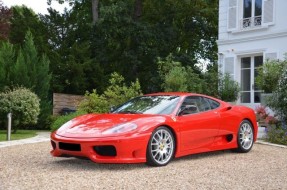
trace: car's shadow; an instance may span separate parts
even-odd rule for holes
[[[132,170],[136,168],[146,168],[146,166],[144,163],[136,164],[106,164],[91,162],[93,161],[86,159],[82,159],[76,158],[70,157],[72,158],[56,158],[54,159],[59,159],[51,162],[48,164],[56,165],[56,167],[59,167],[64,169],[83,170]]]
[[[88,159],[82,159],[76,158],[70,157],[72,158],[53,158],[53,161],[48,163],[53,165],[58,168],[67,169],[80,170],[78,171],[85,170],[115,170],[115,171],[119,170],[123,171],[124,170],[143,169],[147,169],[151,168],[144,163],[136,164],[103,164],[95,163]],[[173,165],[183,161],[189,161],[197,159],[204,159],[212,157],[214,157],[214,158],[228,154],[237,154],[229,150],[220,150],[222,151],[217,151],[204,153],[189,155],[182,157],[173,159],[171,162]]]
[[[204,159],[212,157],[214,158],[229,154],[237,154],[237,153],[230,150],[218,150],[220,151],[216,151],[201,153],[193,154],[177,158],[174,159],[173,162],[177,162],[178,160],[178,162],[186,160],[186,161],[200,159]]]

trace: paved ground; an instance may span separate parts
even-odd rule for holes
[[[42,142],[38,143],[12,146],[8,147],[0,148],[0,190],[22,190],[47,189],[51,190],[56,189],[140,189],[241,189],[287,189],[287,149],[259,144],[255,144],[252,151],[247,154],[240,154],[227,151],[221,151],[184,157],[173,161],[165,167],[156,168],[147,166],[143,164],[97,164],[87,160],[83,160],[72,158],[54,158],[50,156],[50,142]]]

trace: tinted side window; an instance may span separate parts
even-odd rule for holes
[[[190,97],[186,97],[181,106],[179,113],[179,115],[184,115],[196,113],[200,112],[199,106],[200,104],[200,97],[194,96],[188,96]]]
[[[218,108],[220,105],[220,103],[211,99],[203,97],[197,96],[188,96],[190,97],[186,97],[182,104],[181,108],[179,112],[180,115],[192,114],[195,113],[202,112]]]
[[[220,105],[220,103],[216,101],[209,99],[208,100],[211,106],[211,109],[215,109],[219,107]]]

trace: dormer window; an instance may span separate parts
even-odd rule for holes
[[[254,27],[261,26],[262,20],[262,0],[244,0],[243,3],[243,17],[241,25],[242,29]]]

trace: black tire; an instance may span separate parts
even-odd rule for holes
[[[152,134],[150,138],[148,143],[146,155],[147,165],[154,166],[164,166],[166,165],[173,159],[175,151],[175,140],[173,134],[170,129],[167,128],[162,126],[155,129]]]
[[[244,120],[240,123],[237,135],[237,142],[238,148],[234,150],[237,152],[244,153],[245,153],[249,152],[252,148],[254,143],[254,129],[251,123],[247,120]]]

